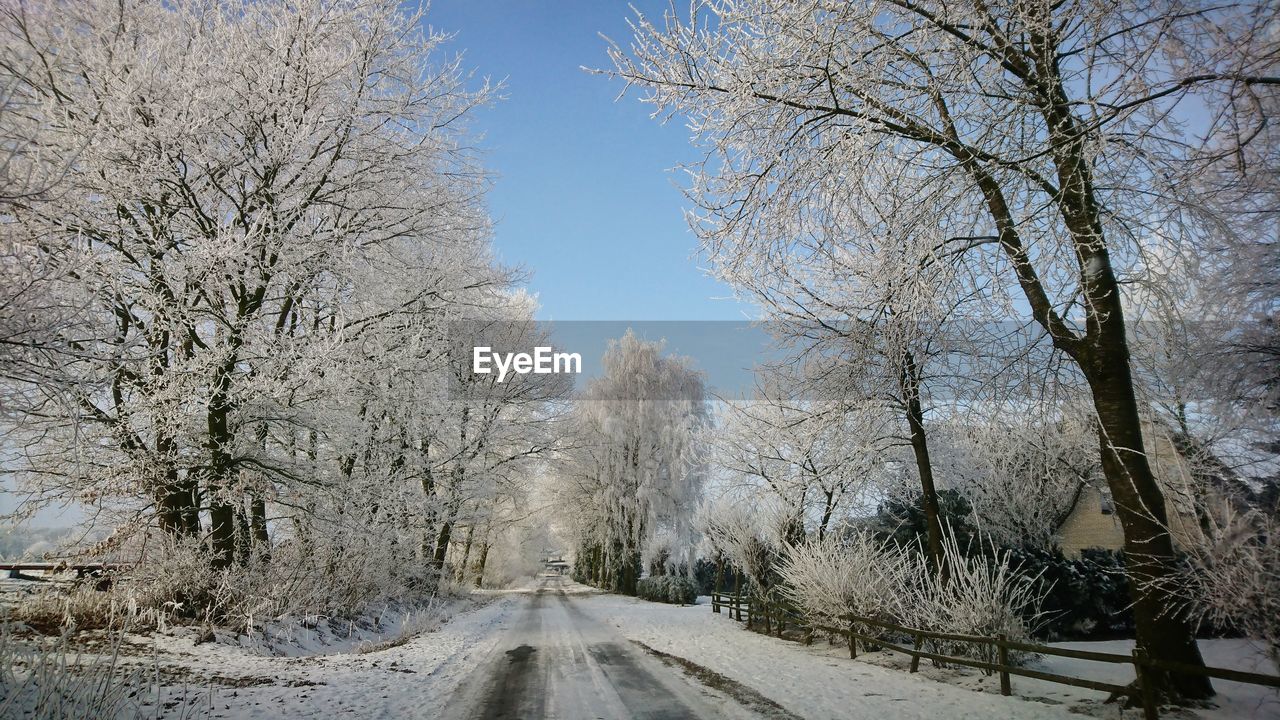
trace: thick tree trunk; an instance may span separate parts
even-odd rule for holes
[[[225,496],[224,489],[229,478],[231,433],[228,427],[229,407],[225,392],[220,389],[215,394],[209,405],[207,417],[210,462],[208,488],[210,503],[210,538],[212,557],[211,563],[214,568],[226,568],[235,562],[236,535],[236,514],[234,505]]]
[[[177,443],[168,434],[160,434],[156,440],[156,452],[165,468],[162,483],[156,494],[158,519],[161,530],[174,537],[182,537],[194,535],[199,530],[198,525],[193,527],[189,523],[190,510],[194,499],[190,490],[182,480],[173,460],[177,452]]]
[[[207,431],[207,449],[209,453],[208,492],[210,503],[212,566],[216,568],[227,567],[235,561],[236,539],[236,509],[225,495],[231,484],[234,467],[232,452],[235,436],[229,423],[233,405],[231,390],[232,377],[239,361],[238,353],[243,343],[241,334],[243,325],[261,306],[270,277],[266,277],[253,292],[239,297],[235,321],[226,337],[227,355],[215,369],[211,385],[211,393],[206,411]]]
[[[1138,406],[1133,389],[1127,346],[1122,330],[1117,334],[1103,334],[1103,340],[1091,349],[1092,360],[1085,369],[1098,417],[1098,429],[1103,469],[1124,534],[1125,561],[1130,580],[1138,644],[1153,658],[1193,665],[1204,664],[1195,639],[1195,627],[1179,609],[1180,604],[1171,592],[1178,579],[1175,548],[1169,530],[1164,497],[1146,455]],[[1203,699],[1214,693],[1210,680],[1205,676],[1164,672],[1152,669],[1149,676],[1158,678],[1164,694],[1172,699]]]
[[[236,563],[242,566],[247,564],[251,555],[251,536],[249,514],[246,509],[246,500],[242,499],[235,505],[236,531],[236,542],[235,555]]]
[[[210,536],[211,564],[215,569],[230,567],[234,563],[235,555],[235,514],[233,505],[220,500],[210,503]]]
[[[638,581],[642,568],[642,559],[641,552],[637,549],[631,551],[627,557],[624,592],[625,594],[633,596],[637,594],[637,587]]]
[[[184,506],[181,513],[182,521],[187,533],[191,536],[199,537],[202,533],[200,513],[201,509],[202,495],[194,473],[187,471],[180,484],[189,500],[184,500]]]

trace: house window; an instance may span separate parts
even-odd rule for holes
[[[1110,515],[1114,514],[1114,504],[1112,498],[1109,493],[1100,493],[1100,507],[1102,515]]]

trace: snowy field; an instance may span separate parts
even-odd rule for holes
[[[856,717],[879,718],[1139,718],[1141,713],[1104,703],[1104,694],[1014,677],[1015,698],[1000,697],[997,678],[966,670],[933,668],[926,661],[917,675],[906,673],[906,657],[879,652],[848,660],[845,648],[817,640],[811,647],[742,630],[741,624],[711,611],[702,597],[698,605],[681,607],[604,594],[559,578],[540,578],[509,591],[476,593],[417,616],[388,616],[379,627],[371,622],[345,637],[325,625],[286,633],[280,627],[271,641],[220,636],[217,642],[194,644],[194,630],[129,638],[123,664],[158,669],[166,685],[161,716],[232,718],[283,717],[507,717],[493,706],[505,693],[535,696],[536,705],[499,702],[531,717],[677,717],[825,719]],[[1218,681],[1218,708],[1168,711],[1161,716],[1191,720],[1280,717],[1280,698],[1258,687]],[[1203,641],[1206,660],[1212,665],[1268,672],[1267,662],[1244,641]],[[1038,665],[1055,672],[1116,682],[1127,680],[1110,667],[1084,661],[1053,659]],[[540,653],[538,671],[516,681],[508,677],[511,651],[522,646]],[[1069,647],[1127,653],[1127,642],[1065,643]],[[653,699],[648,715],[634,710],[646,692]]]

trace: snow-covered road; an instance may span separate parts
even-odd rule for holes
[[[475,674],[458,688],[445,711],[444,718],[495,720],[501,718],[632,718],[652,720],[736,717],[751,715],[743,708],[726,709],[732,702],[717,692],[696,682],[682,671],[650,655],[621,636],[615,629],[588,615],[578,604],[585,594],[575,590],[568,593],[562,577],[543,577],[514,622],[508,629]]]
[[[196,707],[186,711],[168,702],[161,716],[177,714],[215,718],[447,718],[451,720],[489,718],[584,720],[599,718],[670,720],[678,718],[793,718],[784,711],[759,713],[729,696],[725,690],[704,685],[678,663],[651,653],[624,637],[612,624],[596,618],[595,606],[608,597],[559,577],[543,576],[528,586],[490,595],[487,602],[391,647],[364,653],[347,651],[306,657],[277,657],[249,654],[239,647],[208,643],[192,648],[190,639],[162,636],[137,641],[155,643],[154,650],[140,650],[134,661],[142,663],[155,651],[164,675],[185,680],[167,688],[166,699],[197,696]]]

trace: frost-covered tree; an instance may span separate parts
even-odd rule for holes
[[[667,544],[669,561],[692,569],[694,545],[692,519],[705,474],[704,432],[708,417],[703,379],[686,358],[663,355],[663,343],[642,340],[629,331],[621,339],[611,341],[603,359],[603,371],[575,399],[568,448],[558,473],[557,503],[568,512],[578,548],[575,565],[595,583],[633,595],[643,567],[645,549],[659,549],[652,539],[668,533],[676,540]]]
[[[115,544],[156,527],[166,538],[132,548],[174,548],[175,557],[200,546],[213,568],[262,568],[273,598],[298,598],[334,585],[320,578],[344,577],[343,594],[365,600],[395,583],[428,591],[426,566],[441,567],[461,508],[502,504],[545,416],[507,396],[460,418],[456,365],[447,350],[457,320],[530,316],[531,304],[511,288],[515,276],[493,263],[483,199],[487,178],[468,148],[466,118],[491,95],[487,86],[471,89],[457,59],[442,54],[443,35],[423,30],[422,17],[391,0],[203,3],[94,2],[16,3],[1,10],[4,136],[30,136],[22,151],[59,170],[57,191],[6,194],[3,218],[6,292],[18,263],[46,269],[36,296],[65,320],[21,340],[24,366],[3,378],[8,433],[23,456],[14,468],[39,501],[71,501],[114,512]]]
[[[771,276],[770,257],[784,263],[814,237],[832,251],[860,255],[882,239],[907,253],[909,261],[885,267],[872,288],[911,284],[899,270],[943,264],[970,270],[950,275],[986,299],[995,316],[1030,318],[1082,375],[1090,391],[1103,468],[1125,530],[1128,569],[1132,576],[1139,643],[1157,657],[1199,665],[1191,623],[1175,611],[1163,583],[1176,572],[1162,493],[1145,455],[1125,318],[1124,284],[1143,281],[1141,258],[1158,247],[1182,248],[1205,240],[1204,204],[1190,185],[1209,154],[1228,154],[1257,141],[1273,93],[1276,46],[1273,4],[1264,1],[1207,9],[1195,3],[944,3],[751,0],[747,2],[695,2],[686,18],[670,12],[661,26],[640,17],[630,49],[613,48],[617,76],[639,89],[658,115],[682,115],[708,149],[707,163],[693,170],[691,197],[701,211],[694,224],[719,276],[737,285],[744,274]],[[1165,673],[1160,686],[1172,697],[1200,698],[1213,693],[1205,678]],[[881,214],[884,195],[918,201],[929,222]],[[911,242],[891,230],[903,221],[930,233],[933,242]],[[898,307],[933,297],[901,297]],[[1198,107],[1211,121],[1195,122]]]
[[[722,404],[712,442],[714,463],[719,473],[712,492],[740,498],[770,497],[784,507],[790,524],[789,541],[797,544],[811,534],[821,539],[862,506],[874,477],[876,465],[884,461],[887,436],[881,414],[872,410],[852,408],[846,403],[818,400],[806,396],[808,387],[787,387],[785,383],[764,381],[752,399]]]
[[[957,415],[940,422],[936,432],[937,466],[945,487],[958,491],[972,505],[973,524],[982,534],[1002,547],[1029,547],[1049,549],[1057,543],[1057,531],[1085,487],[1100,481],[1094,431],[1088,418],[1077,412],[1046,412],[1044,408],[1031,407],[1019,413],[1003,412],[994,418],[973,413]]]
[[[468,320],[452,324],[450,342],[453,351],[445,380],[446,396],[437,401],[430,424],[420,429],[426,464],[423,468],[423,491],[437,500],[432,519],[437,534],[431,539],[433,564],[443,570],[457,524],[463,524],[474,541],[474,529],[497,516],[491,511],[528,493],[534,465],[546,457],[559,440],[555,429],[572,385],[568,376],[557,374],[516,374],[500,381],[498,375],[473,373],[471,348],[485,345],[497,352],[511,353],[551,344],[543,328],[532,321],[534,306],[531,297],[519,294],[504,308],[485,317],[472,310]],[[470,543],[463,543],[463,556],[469,556]]]

